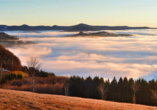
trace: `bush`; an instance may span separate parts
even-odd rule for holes
[[[61,95],[65,94],[63,92],[63,85],[66,80],[69,80],[69,78],[65,77],[59,77],[50,75],[47,77],[34,77],[34,88],[35,92],[39,93],[54,94],[60,94],[58,95],[63,94]],[[18,90],[25,91],[32,91],[32,85],[31,80],[32,82],[32,77],[24,77],[21,81],[21,79],[16,78],[13,80],[5,82],[5,84],[3,84],[3,88],[6,89]]]
[[[5,82],[10,81],[16,79],[23,79],[23,76],[21,74],[17,74],[17,75],[13,73],[9,73],[11,74],[7,74],[2,78],[1,83],[2,84],[7,83]]]
[[[23,77],[21,74],[17,74],[16,79],[22,79]]]

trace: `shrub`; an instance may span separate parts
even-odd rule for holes
[[[7,83],[5,82],[10,81],[16,79],[22,79],[24,77],[20,74],[17,74],[17,75],[13,73],[9,73],[11,74],[7,74],[2,78],[1,83],[2,84]]]

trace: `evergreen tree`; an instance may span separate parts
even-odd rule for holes
[[[114,78],[111,83],[110,87],[109,91],[110,89],[110,95],[109,96],[110,100],[115,101],[117,101],[117,81],[115,77]]]

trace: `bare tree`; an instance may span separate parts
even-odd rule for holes
[[[157,90],[152,89],[152,91],[151,89],[153,100],[154,98],[157,102]],[[156,78],[155,88],[157,88],[157,80]]]
[[[31,74],[32,78],[32,90],[34,93],[34,77],[36,73],[36,70],[39,70],[41,66],[41,65],[38,59],[34,57],[31,57],[27,62],[28,69],[30,74]]]
[[[157,99],[157,90],[151,90],[151,91],[153,95],[154,99]]]
[[[138,82],[134,82],[136,83],[133,83],[132,88],[133,92],[133,96],[132,101],[135,105],[136,103],[136,92],[139,91],[140,85]]]
[[[105,96],[108,91],[108,89],[109,88],[105,87],[105,85],[101,83],[98,87],[99,93],[100,91],[101,97],[102,99],[106,99],[106,97]]]
[[[66,82],[65,80],[64,87],[64,91],[66,96],[68,96],[70,84],[70,81],[68,79]]]
[[[1,87],[2,85],[2,76],[3,78],[2,73],[2,58],[0,56],[0,77]]]

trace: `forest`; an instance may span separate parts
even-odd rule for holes
[[[69,87],[68,92],[64,92],[69,94],[66,95],[81,97],[88,98],[101,99],[106,100],[119,102],[134,103],[148,105],[157,106],[157,80],[154,80],[154,79],[148,82],[147,81],[143,79],[139,79],[135,80],[132,78],[128,79],[127,77],[122,78],[122,77],[117,81],[115,77],[113,79],[111,82],[109,80],[105,81],[104,80],[103,78],[100,78],[97,76],[92,79],[90,76],[85,79],[78,76],[74,76],[70,77],[69,81],[65,83],[65,87],[64,87],[65,89],[67,84],[68,86],[66,87]]]

